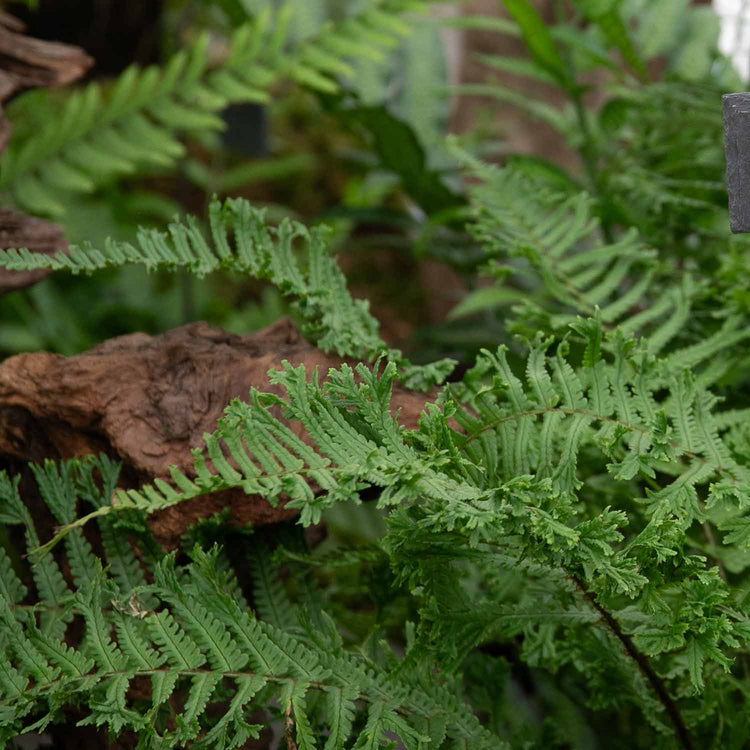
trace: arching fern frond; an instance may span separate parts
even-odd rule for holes
[[[69,255],[61,253],[50,256],[22,249],[0,250],[0,264],[10,269],[48,268],[54,270],[68,270],[74,273],[89,273],[105,268],[137,263],[149,269],[182,267],[199,276],[221,269],[233,271],[271,282],[285,295],[291,298],[294,309],[301,317],[303,333],[323,350],[335,349],[341,355],[368,357],[385,350],[385,344],[377,334],[377,322],[368,311],[368,302],[353,299],[347,291],[345,278],[327,248],[328,229],[322,226],[309,229],[300,223],[286,219],[276,228],[266,225],[264,210],[253,209],[245,199],[228,199],[222,203],[214,199],[209,210],[209,237],[204,234],[194,217],[172,223],[166,232],[155,230],[140,230],[136,244],[108,240],[102,250],[89,245],[71,246]],[[302,250],[299,261],[296,245]]]
[[[485,247],[488,259],[484,271],[506,283],[509,276],[523,293],[516,309],[524,334],[531,330],[529,320],[559,332],[578,317],[598,316],[606,330],[620,329],[626,336],[641,335],[651,355],[668,353],[670,363],[693,368],[720,355],[713,363],[714,371],[705,374],[704,385],[718,378],[725,371],[732,347],[750,335],[750,327],[741,315],[729,315],[721,326],[702,326],[692,339],[688,334],[696,305],[710,294],[706,284],[693,278],[689,271],[681,271],[659,261],[656,252],[645,245],[633,227],[612,243],[603,242],[598,233],[599,222],[593,215],[594,200],[587,193],[561,189],[550,176],[540,177],[522,164],[496,168],[462,155],[481,182],[472,188],[473,231]],[[468,297],[460,306],[469,310],[477,308]],[[487,289],[481,289],[474,293],[479,304]]]
[[[106,726],[114,733],[130,730],[163,747],[239,747],[264,727],[249,723],[249,717],[278,703],[293,721],[299,746],[316,747],[322,739],[329,750],[341,750],[351,742],[378,744],[392,731],[412,749],[435,735],[431,727],[442,726],[441,742],[446,733],[470,746],[489,750],[509,746],[479,723],[469,708],[448,694],[418,688],[344,649],[341,638],[335,650],[315,645],[258,618],[237,597],[218,567],[219,549],[204,551],[195,546],[192,563],[179,567],[171,554],[154,566],[152,584],[143,583],[131,591],[122,591],[97,560],[89,578],[72,596],[70,610],[83,618],[83,638],[75,647],[66,645],[59,636],[37,627],[38,612],[19,606],[26,593],[6,554],[0,551],[0,630],[5,655],[0,670],[0,740],[11,739],[32,724],[37,729],[60,719],[60,710],[75,700],[89,711],[79,723]],[[150,680],[150,696],[130,692],[135,680]],[[77,478],[84,466],[71,461],[64,472]],[[48,479],[57,489],[66,485],[62,473]],[[167,700],[173,695],[184,708],[179,714]]]
[[[50,98],[28,105],[24,126],[15,130],[4,156],[0,187],[18,205],[33,213],[59,217],[65,211],[60,194],[92,192],[100,184],[145,168],[170,168],[185,151],[177,136],[183,133],[217,130],[225,127],[218,113],[230,103],[269,101],[269,88],[281,78],[289,77],[306,86],[332,94],[339,89],[338,77],[354,75],[346,59],[380,55],[410,29],[399,17],[404,13],[425,10],[429,0],[377,0],[340,23],[328,25],[316,36],[289,44],[290,4],[272,12],[270,3],[254,21],[237,29],[231,37],[225,59],[218,67],[211,64],[208,52],[210,38],[204,34],[188,49],[175,54],[164,67],[130,68],[106,91],[96,82],[73,94],[62,104]]]
[[[150,513],[203,494],[233,488],[262,496],[274,505],[282,494],[289,496],[287,507],[300,509],[302,524],[316,523],[324,509],[341,500],[356,501],[361,488],[379,487],[381,507],[417,500],[434,510],[434,523],[454,523],[464,528],[476,544],[501,521],[493,499],[498,491],[529,492],[539,506],[524,512],[539,538],[577,543],[579,533],[543,508],[550,502],[572,502],[581,483],[576,467],[582,450],[598,452],[601,469],[618,481],[655,477],[658,471],[675,479],[657,489],[648,489],[642,500],[655,516],[676,518],[687,526],[703,516],[695,488],[716,480],[740,487],[750,483],[750,474],[720,437],[721,424],[714,415],[715,397],[684,368],[656,358],[617,331],[605,349],[599,320],[578,321],[573,327],[585,345],[582,361],[576,368],[568,355],[568,339],[559,343],[554,354],[546,353],[553,342],[538,337],[530,347],[524,383],[512,370],[503,347],[494,353],[485,351],[461,383],[450,386],[443,394],[443,408],[428,403],[417,433],[406,433],[389,412],[390,394],[398,372],[395,363],[388,362],[380,375],[363,365],[329,370],[327,383],[319,384],[316,372],[309,383],[303,366],[268,372],[271,380],[285,389],[286,399],[252,390],[249,403],[235,400],[228,406],[216,432],[205,436],[205,450],[194,450],[196,462],[192,477],[173,469],[173,486],[160,480],[139,490],[117,491],[112,505],[95,511],[92,516],[137,509]],[[309,446],[268,410],[280,404],[286,418],[300,422],[316,448]],[[78,519],[63,528],[51,545],[87,520]],[[446,424],[447,414],[462,428],[460,434]],[[532,481],[526,490],[517,484]]]
[[[22,249],[0,249],[0,266],[13,270],[48,269],[84,273],[131,264],[141,264],[150,270],[183,268],[200,277],[220,269],[236,272],[273,283],[291,302],[292,308],[298,315],[302,333],[324,351],[335,351],[340,355],[372,360],[384,352],[401,367],[401,380],[407,388],[424,391],[446,379],[455,365],[455,360],[445,359],[425,365],[414,365],[404,358],[399,350],[389,349],[378,335],[378,321],[370,314],[368,301],[355,299],[348,292],[345,277],[328,248],[329,228],[323,225],[310,228],[286,217],[277,227],[266,223],[265,210],[253,208],[245,199],[238,199],[215,200],[210,203],[208,233],[204,232],[195,218],[190,216],[170,224],[166,232],[153,229],[139,229],[136,245],[108,239],[103,248],[95,248],[90,243],[69,247],[69,254],[57,253],[51,256]]]

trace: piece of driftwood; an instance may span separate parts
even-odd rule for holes
[[[5,13],[0,13],[0,102],[6,101],[13,95],[30,88],[64,85],[81,77],[93,65],[93,59],[80,48],[72,45],[36,39],[23,34],[23,25],[17,18]],[[4,149],[10,134],[11,126],[3,116],[0,120],[0,150]]]
[[[329,367],[341,365],[342,359],[325,355],[307,342],[287,318],[249,336],[234,335],[205,323],[194,323],[154,337],[139,333],[113,338],[80,355],[69,357],[47,353],[20,354],[0,363],[0,459],[40,461],[45,458],[65,459],[102,451],[124,462],[123,486],[134,487],[157,478],[169,479],[169,465],[174,464],[187,474],[193,475],[191,449],[202,446],[202,434],[213,431],[225,407],[232,398],[247,398],[250,387],[281,394],[283,390],[268,383],[267,370],[278,368],[285,358],[294,365],[304,364],[309,372],[317,365],[323,377]],[[292,519],[297,512],[275,507],[260,497],[247,496],[239,490],[219,493],[178,504],[152,516],[150,524],[158,540],[170,547],[192,523],[229,507],[232,523],[262,525]],[[398,387],[394,392],[393,405],[404,424],[414,428],[427,397]],[[301,425],[290,424],[295,433],[304,437]]]
[[[5,149],[11,134],[11,125],[3,113],[2,104],[15,95],[30,88],[63,85],[80,78],[93,65],[93,59],[77,46],[36,39],[23,34],[24,26],[20,20],[6,13],[0,13],[0,152]],[[52,254],[59,251],[67,251],[67,245],[61,228],[53,224],[15,212],[7,208],[0,208],[0,248],[27,248],[34,251]],[[0,294],[27,287],[47,276],[50,272],[46,270],[29,272],[0,269]]]
[[[0,248],[27,248],[32,251],[53,255],[57,252],[66,252],[68,247],[61,227],[46,221],[20,213],[6,207],[0,207]],[[51,272],[44,269],[32,271],[13,271],[0,267],[0,294],[31,286]]]

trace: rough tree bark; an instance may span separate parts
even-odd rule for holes
[[[284,359],[295,365],[304,364],[310,373],[316,365],[324,376],[328,368],[340,365],[343,359],[325,355],[307,342],[287,318],[249,336],[234,335],[204,323],[194,323],[154,337],[139,333],[113,338],[80,355],[69,357],[46,353],[32,353],[13,356],[0,365],[0,460],[40,461],[46,458],[63,459],[103,452],[124,462],[123,487],[136,487],[155,478],[169,479],[170,464],[193,476],[191,449],[202,446],[202,434],[215,430],[217,421],[232,398],[247,398],[251,386],[281,395],[282,389],[269,383],[266,371],[278,368]],[[291,519],[297,514],[282,507],[272,508],[264,499],[235,490],[188,501],[154,515],[149,523],[159,541],[171,547],[192,523],[229,507],[233,524],[263,525]],[[404,424],[414,428],[427,396],[396,387],[392,403]],[[300,425],[289,425],[302,439],[306,438]],[[51,521],[40,520],[50,533]]]
[[[93,60],[79,47],[36,39],[23,35],[23,24],[16,18],[6,13],[0,13],[0,152],[6,148],[11,132],[11,125],[2,112],[2,104],[15,95],[30,88],[64,85],[81,77],[93,65]],[[68,249],[62,229],[54,224],[1,207],[0,212],[0,248],[28,248],[32,250],[51,254]],[[49,274],[49,271],[21,272],[0,269],[0,294],[32,285]]]

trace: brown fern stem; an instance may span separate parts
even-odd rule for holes
[[[596,599],[596,595],[587,590],[582,581],[574,575],[569,577],[583,596],[598,613],[615,636],[621,643],[627,653],[636,663],[638,667],[653,689],[666,711],[674,727],[678,741],[684,750],[693,750],[694,746],[692,738],[684,722],[680,712],[675,702],[670,695],[662,679],[657,675],[647,657],[637,649],[631,638],[623,632],[620,625],[610,612],[605,609]]]

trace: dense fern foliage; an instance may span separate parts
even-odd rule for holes
[[[681,4],[659,0],[645,25],[632,22],[640,3],[575,1],[567,22],[549,28],[526,0],[505,0],[513,20],[463,19],[460,24],[522,36],[530,59],[487,58],[488,66],[546,80],[569,97],[566,109],[526,100],[492,83],[475,90],[525,107],[563,132],[580,156],[581,170],[572,176],[545,160],[518,156],[494,167],[451,140],[441,148],[462,164],[469,187],[446,221],[474,252],[455,264],[477,286],[453,312],[477,325],[495,315],[497,339],[443,385],[454,364],[446,359],[416,367],[385,345],[366,303],[352,298],[330,249],[328,229],[270,217],[241,198],[211,202],[205,227],[194,217],[174,221],[166,232],[143,229],[135,243],[84,244],[54,258],[20,249],[0,252],[7,268],[86,272],[132,264],[204,274],[221,269],[268,282],[288,299],[306,337],[323,349],[363,360],[324,373],[283,362],[268,374],[281,395],[256,391],[228,405],[213,434],[205,434],[191,471],[128,490],[119,485],[120,465],[105,456],[31,466],[43,504],[58,526],[42,539],[20,475],[0,474],[0,649],[0,738],[74,721],[134,738],[139,747],[239,747],[262,733],[268,747],[305,748],[744,748],[750,733],[750,601],[750,417],[746,242],[728,237],[723,187],[718,93],[730,78],[713,42],[692,31],[702,12],[679,24],[669,12]],[[179,551],[165,552],[148,529],[151,514],[189,499],[234,488],[298,512],[298,523],[269,530],[228,528],[221,516],[205,520],[186,533]],[[345,50],[325,29],[283,63],[293,76],[305,60],[319,89],[321,73],[345,73],[320,53]],[[418,427],[406,429],[391,403],[395,383],[427,391]],[[581,74],[597,64],[610,72],[608,96],[599,111],[585,110]],[[343,534],[316,547],[302,529],[335,524],[348,512],[360,521]],[[351,28],[402,31],[401,21],[382,14]],[[259,22],[257,55],[274,34],[277,53],[285,34]],[[667,68],[662,80],[651,81],[647,62],[658,54]],[[428,180],[437,179],[421,152],[411,165]],[[195,85],[220,90],[211,73],[201,68]],[[692,50],[689,61],[675,46],[679,40]],[[404,129],[379,113],[391,133]]]
[[[337,77],[354,75],[354,69],[344,59],[379,55],[410,29],[399,17],[403,12],[425,10],[425,0],[377,0],[337,26],[327,27],[314,37],[290,44],[291,2],[274,11],[269,4],[256,18],[235,30],[219,65],[212,65],[209,58],[210,36],[204,33],[190,49],[177,52],[162,69],[155,66],[142,70],[131,66],[106,92],[96,82],[73,94],[62,107],[51,97],[29,105],[23,129],[15,134],[4,157],[0,188],[21,207],[43,215],[60,216],[66,209],[57,196],[62,193],[90,192],[103,182],[150,167],[165,169],[186,152],[176,135],[186,132],[197,134],[226,127],[218,113],[232,103],[269,101],[268,88],[283,76],[329,94],[339,91]]]
[[[105,574],[100,561],[82,534],[71,535],[66,545],[75,591],[69,588],[57,563],[48,557],[32,561],[32,575],[42,597],[42,608],[33,612],[20,604],[28,592],[5,552],[1,552],[3,652],[11,657],[0,669],[4,698],[1,736],[6,740],[15,736],[19,720],[42,707],[48,712],[34,724],[41,729],[54,720],[57,709],[85,694],[93,710],[83,724],[107,725],[116,734],[126,727],[139,732],[144,746],[173,747],[198,739],[192,746],[212,748],[240,747],[264,727],[246,720],[256,705],[265,708],[275,698],[298,747],[315,747],[319,729],[327,728],[326,748],[343,748],[359,716],[366,717],[359,731],[360,745],[376,747],[384,732],[394,732],[416,745],[443,742],[447,735],[473,747],[498,747],[493,737],[449,691],[406,674],[397,676],[361,657],[348,653],[335,626],[323,610],[299,609],[287,601],[273,568],[257,576],[253,598],[264,619],[258,619],[243,597],[218,548],[203,551],[196,545],[190,565],[177,567],[173,554],[150,560],[145,570],[110,518],[101,527],[108,568]],[[91,472],[98,468],[106,491],[116,484],[119,467],[104,459],[64,465],[59,471],[52,463],[35,470],[44,498],[62,523],[74,516],[79,493],[100,509],[110,501],[97,487]],[[35,528],[13,482],[2,478],[3,523],[23,525],[29,544],[35,544]],[[85,634],[79,651],[71,648],[62,639],[68,623],[75,617],[83,618]],[[143,682],[151,696],[142,709],[129,705],[128,690]],[[177,715],[169,699],[178,691],[185,708]],[[205,732],[205,713],[210,706],[219,712]]]
[[[655,730],[680,737],[714,731],[717,711],[733,711],[702,693],[733,693],[732,657],[750,635],[743,603],[728,585],[727,571],[744,571],[749,523],[743,498],[750,481],[743,445],[745,411],[718,410],[716,396],[707,388],[732,361],[731,349],[741,337],[723,328],[702,344],[680,348],[660,359],[649,350],[649,338],[604,329],[598,309],[593,318],[578,318],[560,339],[537,337],[530,343],[522,378],[513,371],[504,348],[485,352],[461,382],[447,386],[425,410],[418,430],[404,431],[388,408],[397,366],[331,370],[325,380],[290,365],[270,375],[286,392],[286,399],[254,392],[248,402],[232,402],[216,433],[207,437],[190,478],[175,470],[172,481],[127,492],[115,490],[117,469],[107,461],[36,469],[41,491],[63,529],[31,559],[34,581],[57,588],[42,595],[57,608],[48,616],[19,607],[7,611],[8,645],[15,655],[5,686],[11,728],[42,698],[64,705],[78,680],[103,682],[90,696],[91,721],[156,733],[175,745],[197,736],[244,738],[251,730],[241,721],[256,694],[265,703],[278,693],[301,742],[314,742],[316,725],[343,739],[353,726],[331,727],[332,717],[353,713],[352,703],[309,716],[304,696],[312,687],[327,694],[350,687],[349,701],[369,694],[361,676],[330,680],[319,654],[292,666],[273,657],[273,648],[294,649],[273,628],[258,642],[256,620],[216,584],[215,559],[196,548],[194,567],[178,572],[170,557],[144,570],[115,531],[116,517],[148,514],[191,497],[234,487],[298,509],[302,525],[314,524],[335,503],[354,502],[367,487],[379,490],[378,506],[389,511],[388,532],[378,547],[393,569],[394,585],[410,590],[416,612],[411,646],[400,661],[391,654],[385,679],[397,696],[372,705],[359,742],[391,730],[413,746],[444,735],[472,746],[499,746],[506,731],[492,738],[466,713],[467,725],[430,727],[432,718],[458,715],[443,703],[477,646],[522,635],[520,658],[536,668],[569,669],[581,679],[593,706],[639,710]],[[324,621],[324,599],[306,596],[297,616],[279,615],[287,596],[277,584],[268,593],[267,616],[294,629]],[[101,574],[80,526],[98,518],[106,545],[120,539],[120,560],[109,560],[114,584]],[[188,675],[193,679],[174,733],[154,721],[167,695]],[[83,617],[86,630],[73,672],[58,671],[74,656],[45,634],[53,628],[58,639],[75,613]],[[13,481],[5,478],[5,523],[25,523],[28,546],[39,544]],[[423,713],[412,717],[401,683],[409,673],[428,675],[438,664],[443,676],[413,702]],[[216,693],[230,708],[217,723],[201,724],[199,717],[226,675],[236,680],[234,689]],[[145,715],[130,703],[128,685],[141,674],[152,676],[152,706]],[[52,557],[38,555],[64,537],[75,591],[69,593]],[[4,585],[9,606],[22,604],[26,593],[8,557]],[[309,447],[268,410],[280,403],[285,418],[300,422],[316,447]],[[239,249],[261,225],[235,229]],[[82,267],[95,262],[91,250],[73,259]],[[87,516],[75,505],[79,496],[95,506]],[[678,697],[702,707],[692,712],[677,706]],[[710,567],[700,551],[710,552],[720,564]],[[31,265],[35,257],[19,253],[16,262]],[[583,249],[581,262],[601,254]],[[102,490],[91,476],[96,465]],[[113,609],[101,606],[104,591]]]

